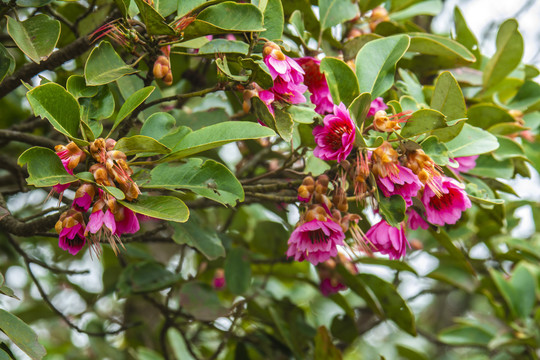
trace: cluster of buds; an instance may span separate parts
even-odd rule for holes
[[[99,241],[104,233],[115,253],[119,252],[117,243],[122,244],[119,237],[124,233],[136,233],[139,229],[139,224],[136,215],[130,210],[117,202],[115,198],[102,190],[92,183],[82,183],[76,190],[71,209],[63,213],[55,226],[56,230],[59,234],[59,246],[74,255],[83,247],[87,239],[92,240],[92,247],[96,253],[100,253]],[[128,165],[126,155],[122,152],[114,149],[116,140],[99,138],[90,144],[87,151],[96,162],[89,169],[93,175],[96,184],[100,186],[117,187],[124,193],[126,201],[131,201],[137,198],[140,193],[138,186],[131,178],[133,171]],[[56,146],[57,153],[67,171],[72,174],[75,167],[86,157],[86,153],[72,142],[65,146],[61,145]],[[85,225],[84,214],[92,207],[88,223]],[[55,185],[64,187],[62,191],[70,185]]]
[[[173,79],[171,68],[170,59],[170,45],[161,48],[162,54],[157,59],[154,64],[153,71],[154,77],[157,79],[162,79],[165,85],[172,85]]]
[[[380,132],[393,132],[401,129],[400,123],[406,122],[410,117],[411,111],[407,111],[403,112],[393,115],[389,115],[383,110],[379,110],[374,114],[373,125],[374,129]]]

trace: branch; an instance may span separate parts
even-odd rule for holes
[[[15,217],[10,213],[2,218],[0,220],[0,230],[10,234],[26,237],[31,236],[43,231],[45,229],[49,229],[53,227],[59,219],[61,214],[60,212],[29,222],[23,222]],[[0,207],[7,209],[5,201],[2,195],[0,193]]]
[[[36,146],[40,146],[52,149],[59,143],[46,137],[38,136],[17,131],[9,130],[0,130],[0,139],[7,140],[2,144],[4,145],[12,141],[16,141]]]

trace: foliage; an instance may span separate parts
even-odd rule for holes
[[[376,358],[431,359],[538,359],[540,344],[540,208],[537,200],[517,196],[526,178],[540,171],[540,85],[535,81],[540,71],[522,61],[524,46],[517,21],[510,18],[499,27],[494,56],[485,57],[459,9],[454,12],[455,31],[451,37],[431,33],[430,20],[443,7],[440,0],[281,0],[226,1],[222,0],[100,0],[96,1],[3,0],[0,5],[0,294],[1,359],[33,358],[68,359],[343,359]],[[522,210],[531,209],[534,232],[521,236]],[[433,204],[449,211],[443,215],[429,208]],[[410,172],[411,181],[398,183],[399,177]],[[72,344],[74,331],[87,336]],[[308,250],[300,248],[308,235]],[[417,187],[407,196],[405,186]]]

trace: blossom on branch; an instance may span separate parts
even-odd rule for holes
[[[334,105],[333,113],[324,117],[323,122],[323,126],[319,125],[313,129],[313,134],[317,145],[314,151],[315,156],[323,160],[335,160],[340,161],[345,160],[352,150],[356,133],[356,127],[350,116],[348,110],[342,102],[339,106]]]

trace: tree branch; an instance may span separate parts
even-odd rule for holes
[[[0,139],[4,139],[6,141],[2,144],[4,145],[12,141],[16,141],[36,146],[40,146],[52,149],[54,149],[54,146],[58,144],[57,142],[46,137],[38,136],[30,134],[17,131],[9,130],[0,130]]]

